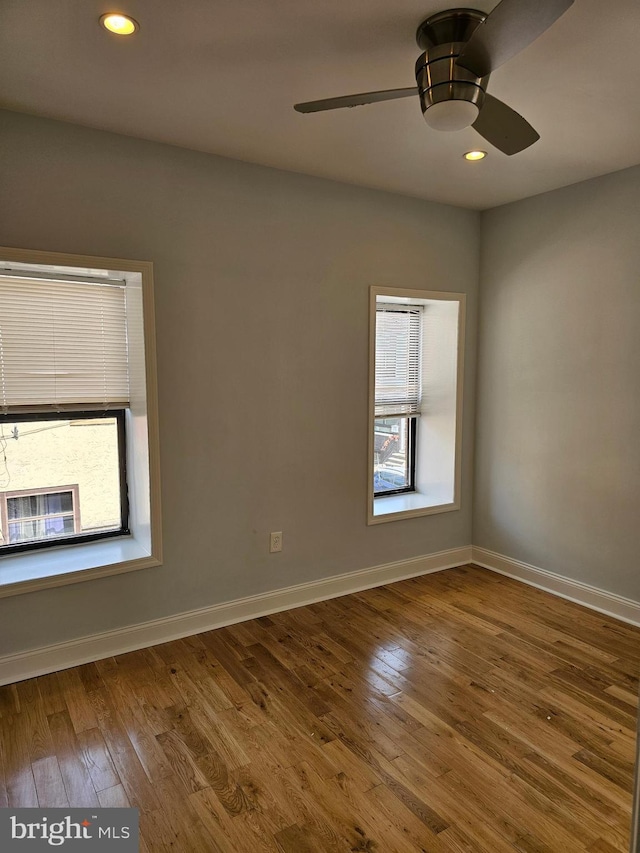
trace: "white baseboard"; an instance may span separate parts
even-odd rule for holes
[[[472,551],[471,546],[467,546],[356,571],[207,607],[54,645],[0,657],[0,685],[11,683],[173,640],[243,621],[394,582],[466,564],[471,561]]]
[[[232,624],[386,584],[471,563],[520,581],[623,621],[640,626],[640,602],[635,601],[476,546],[466,546],[416,558],[386,564],[260,594],[49,646],[0,657],[0,685],[7,684],[177,639]]]
[[[472,562],[477,565],[507,576],[623,621],[640,626],[640,603],[582,582],[574,580],[479,547],[472,546]]]

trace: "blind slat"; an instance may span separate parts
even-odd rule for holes
[[[123,287],[85,282],[2,276],[0,280],[0,410],[9,413],[32,409],[36,411],[78,408],[96,409],[128,404],[129,390],[125,291]]]

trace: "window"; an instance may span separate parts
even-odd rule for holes
[[[1,523],[0,536],[0,545],[19,545],[25,543],[70,536],[78,532],[79,528],[78,501],[77,497],[78,489],[76,484],[57,491],[42,490],[35,492],[23,491],[3,493],[0,497],[0,519]]]
[[[60,515],[55,519],[36,518],[32,521],[11,521],[11,513],[23,505],[17,498],[7,498],[7,522],[0,545],[0,552],[54,544],[80,534],[83,540],[126,532],[126,492],[125,469],[117,451],[125,429],[123,413],[129,405],[129,378],[125,282],[107,277],[88,276],[83,280],[72,274],[34,276],[32,272],[14,270],[0,273],[0,401],[1,487],[4,481],[14,489],[42,492],[40,502],[33,496],[22,501],[26,513],[29,505],[54,503],[45,492],[82,479],[87,522],[79,532]],[[95,419],[94,412],[102,415],[96,426],[74,429],[71,424],[88,424],[86,412]],[[86,414],[70,414],[71,420],[61,420],[61,414],[80,408]]]
[[[0,249],[0,528],[0,595],[6,595],[160,564],[160,518],[152,279],[151,264],[6,249]]]
[[[422,306],[376,302],[375,395],[374,451],[374,492],[376,496],[412,492],[415,488],[416,433],[416,419],[420,411],[421,393],[420,370],[422,330]]]
[[[128,507],[125,462],[125,411],[114,412],[73,412],[64,415],[30,414],[0,416],[0,554],[60,544],[60,540],[82,542],[128,533]]]
[[[370,346],[369,499],[368,520],[370,524],[455,509],[459,506],[463,334],[464,330],[464,295],[378,288],[371,288]]]
[[[414,491],[415,485],[416,433],[416,417],[388,418],[376,416],[374,430],[374,492],[375,496],[395,494]]]

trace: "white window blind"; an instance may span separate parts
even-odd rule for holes
[[[375,417],[385,417],[417,415],[420,411],[421,395],[421,372],[420,368],[421,346],[422,306],[379,303],[376,308],[375,389]]]
[[[117,283],[100,283],[42,279],[0,275],[0,410],[5,413],[18,413],[22,411],[60,411],[76,409],[96,410],[127,407],[129,400],[129,387],[125,295],[124,285]]]

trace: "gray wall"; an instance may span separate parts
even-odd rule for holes
[[[474,519],[473,544],[640,601],[640,517],[640,166],[486,212],[482,217],[481,308],[479,342]]]
[[[13,113],[0,113],[0,245],[154,261],[155,266],[165,561],[162,567],[0,600],[1,652],[10,653],[322,577],[471,544],[471,480],[479,214]],[[468,293],[462,511],[366,527],[368,287],[373,284]],[[284,531],[284,552],[268,554],[268,532]]]

